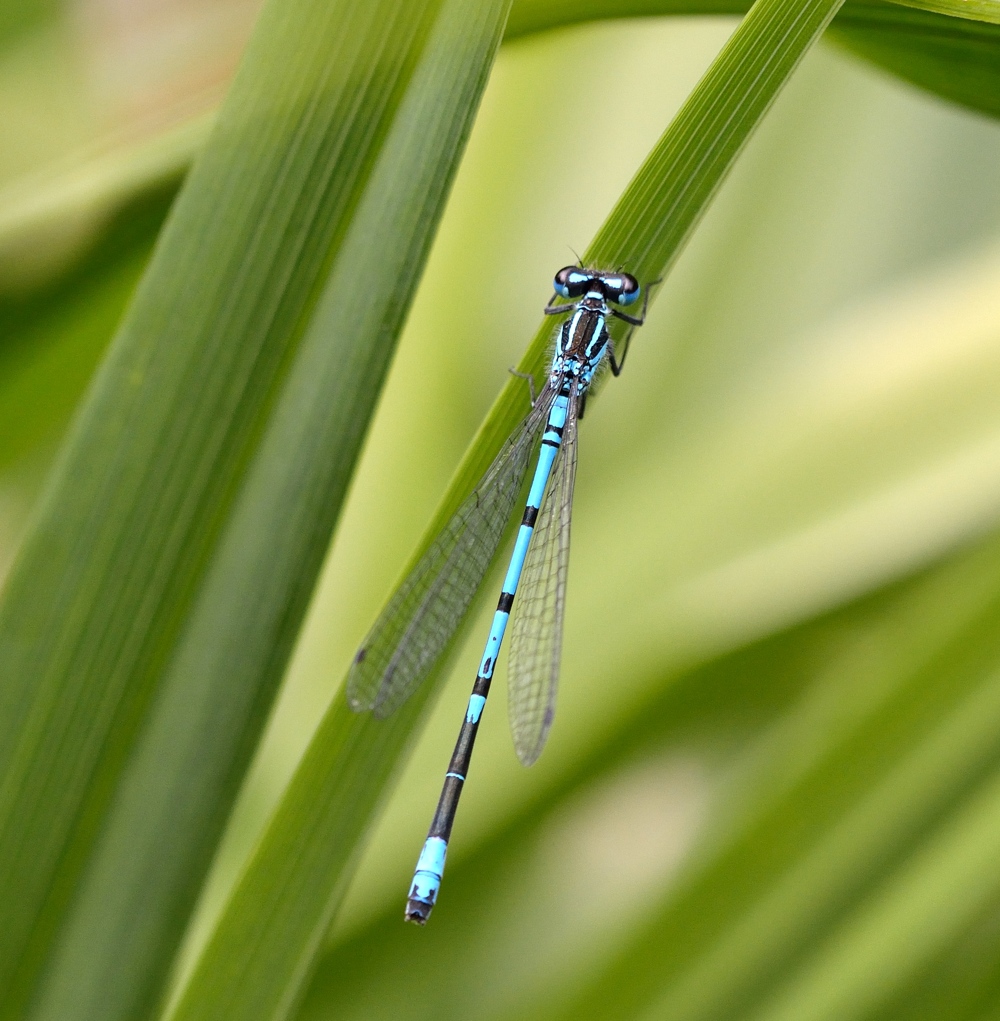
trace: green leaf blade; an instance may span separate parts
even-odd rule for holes
[[[973,21],[915,9],[897,8],[854,0],[832,27],[831,37],[853,52],[932,93],[993,117],[1000,116],[1000,27],[996,22]]]
[[[499,39],[504,3],[433,13],[427,46],[350,220],[333,266],[279,392],[260,443],[164,680],[152,719],[138,743],[35,1014],[39,1018],[144,1016],[180,935],[177,914],[191,906],[223,822],[296,635],[357,455],[377,390],[414,287]],[[253,982],[238,983],[238,995],[251,995],[258,1008],[282,971],[266,969]],[[181,842],[170,835],[178,820],[191,834]],[[240,682],[222,688],[219,676]],[[150,791],[159,811],[149,811]]]
[[[410,148],[411,161],[383,169],[383,194],[407,174],[424,189],[416,201],[410,191],[403,245],[394,220],[379,236],[396,261],[355,230],[355,246],[384,264],[369,280],[384,297],[365,319],[369,296],[346,263],[321,308],[326,280],[364,195],[437,15],[437,6],[300,4],[268,8],[208,147],[189,179],[128,317],[94,389],[4,596],[0,630],[7,703],[0,749],[4,758],[2,880],[8,912],[0,958],[5,1016],[21,1016],[24,1001],[36,994],[38,1017],[132,1017],[155,1002],[207,864],[266,715],[323,554],[452,172],[500,30],[498,16],[441,117],[438,149]],[[346,293],[361,325],[346,335],[335,316]],[[402,212],[369,193],[369,211]],[[87,880],[68,914],[71,895],[86,865]],[[309,356],[325,359],[323,374],[310,373]],[[470,63],[467,48],[455,45],[456,61]],[[305,375],[312,401],[298,405]],[[276,542],[295,514],[290,542]],[[150,790],[162,795],[151,812]]]

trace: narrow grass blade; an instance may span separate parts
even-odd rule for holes
[[[0,894],[6,909],[0,944],[0,1015],[21,1018],[27,998],[37,996],[36,1016],[112,1018],[144,1015],[155,1000],[282,671],[323,554],[500,31],[495,4],[488,29],[427,71],[424,52],[441,5],[300,1],[267,7],[210,142],[186,184],[142,285],[81,415],[0,606],[0,668],[6,681],[0,736]],[[421,65],[423,122],[402,104]]]
[[[434,686],[427,683],[402,710],[384,722],[355,717],[341,696],[332,705],[218,925],[174,1017],[178,1021],[200,1018],[285,1017],[302,990],[366,833],[411,740],[416,721]],[[648,280],[671,262],[734,159],[780,89],[837,8],[836,0],[805,3],[762,0],[745,20],[629,188],[587,257],[613,264],[624,263]],[[417,557],[473,487],[527,406],[522,380],[514,380],[499,399],[462,464]],[[547,344],[550,327],[542,328],[520,368],[538,371]]]
[[[151,718],[135,750],[42,990],[35,1017],[135,1017],[148,1011],[200,880],[290,647],[322,557],[390,348],[417,276],[502,30],[506,3],[459,4],[436,9],[410,84],[343,238],[332,272],[301,341],[240,494],[164,678]],[[283,1000],[286,974],[273,962],[236,988],[256,1016]],[[240,1017],[240,1004],[228,1003],[226,1017]]]

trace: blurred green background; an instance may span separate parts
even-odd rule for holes
[[[921,92],[826,42],[811,53],[747,150],[662,290],[622,375],[589,407],[581,438],[564,661],[556,726],[540,763],[523,771],[509,745],[502,694],[487,713],[434,921],[424,933],[401,924],[402,906],[488,624],[483,608],[365,854],[301,1013],[311,1018],[1000,1018],[1000,533],[1000,124]],[[581,25],[523,37],[502,47],[286,681],[203,893],[178,976],[192,960],[366,631],[432,514],[457,462],[535,326],[554,270],[575,259],[737,22],[717,17],[642,19]],[[254,5],[230,0],[94,3],[10,7],[0,25],[0,562],[9,566],[59,442],[141,271],[180,177],[198,147],[252,22]]]

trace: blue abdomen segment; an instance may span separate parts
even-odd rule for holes
[[[502,642],[509,616],[507,612],[498,609],[494,615],[493,621],[479,669],[478,677],[488,679],[492,678],[498,652]]]
[[[550,428],[546,430],[540,450],[538,468],[533,479],[527,502],[529,508],[539,509],[547,482],[561,441],[561,433]],[[523,545],[519,542],[515,548],[515,557],[520,554],[516,561],[517,573],[514,583],[515,588],[527,550],[531,529],[529,529]],[[512,557],[511,568],[508,573],[509,579],[516,560]]]
[[[447,843],[444,839],[432,836],[427,839],[419,857],[408,898],[406,918],[423,925],[429,916],[437,897],[443,874],[447,851]]]
[[[486,699],[483,695],[473,694],[470,698],[466,715],[466,721],[470,723],[478,724],[484,708]]]

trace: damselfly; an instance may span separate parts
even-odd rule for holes
[[[611,306],[632,306],[640,296],[640,285],[631,275],[572,266],[561,269],[553,280],[556,293],[544,310],[546,315],[570,315],[558,329],[548,381],[536,396],[532,382],[532,410],[467,498],[394,595],[357,652],[348,680],[348,698],[352,708],[385,718],[409,697],[442,653],[468,607],[502,539],[540,433],[539,453],[523,516],[484,653],[430,830],[417,864],[406,907],[406,919],[425,924],[438,894],[452,827],[498,655],[521,578],[523,591],[514,614],[509,662],[509,718],[514,744],[521,762],[530,766],[540,755],[553,721],[561,650],[572,502],[577,456],[577,426],[596,372],[606,360],[615,377],[622,369],[633,329],[644,322],[648,293],[638,317]],[[612,317],[630,324],[618,357],[607,327]]]

